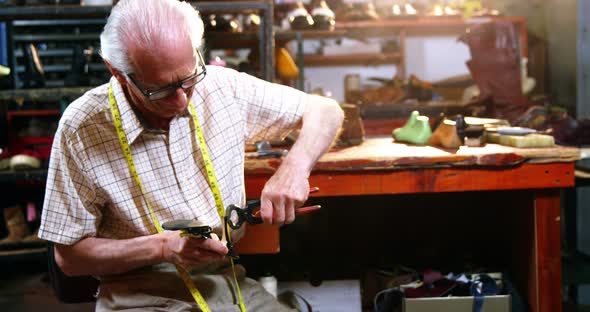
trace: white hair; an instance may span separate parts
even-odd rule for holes
[[[204,29],[203,23],[198,11],[188,3],[175,0],[122,0],[114,6],[100,37],[101,45],[101,54],[104,60],[108,61],[112,67],[124,73],[133,73],[133,59],[129,52],[131,46],[135,50],[143,51],[147,53],[167,42],[181,42],[189,39],[195,49],[200,47]]]

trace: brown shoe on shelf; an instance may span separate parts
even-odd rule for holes
[[[9,233],[8,236],[1,240],[0,239],[0,244],[13,243],[19,242],[23,240],[29,233],[28,227],[25,219],[24,214],[20,206],[11,206],[3,209],[4,219],[5,219],[6,227]]]
[[[348,146],[357,145],[361,144],[364,140],[365,136],[365,132],[362,120],[360,114],[360,109],[358,105],[348,104],[341,104],[341,108],[343,109],[345,116],[340,135],[338,139],[337,146]]]
[[[375,7],[372,2],[360,2],[358,3],[343,3],[336,12],[336,19],[340,21],[372,21],[379,20],[380,18],[376,11]]]
[[[236,17],[231,15],[224,15],[212,14],[207,17],[209,18],[204,18],[205,27],[207,32],[225,32],[238,33],[243,31],[240,24]]]
[[[390,12],[386,15],[390,18],[408,18],[417,17],[419,12],[418,11],[414,6],[413,4],[406,1],[401,1],[397,0],[399,1],[393,1],[395,2],[391,5]]]
[[[318,6],[313,8],[311,12],[312,17],[314,22],[314,28],[318,30],[323,30],[330,31],[334,30],[335,26],[335,15],[333,11],[332,11],[324,0],[321,0]]]
[[[292,30],[312,30],[314,27],[314,21],[312,17],[308,12],[302,2],[297,2],[296,6],[293,10],[288,13],[288,21]]]
[[[439,2],[432,5],[431,11],[426,14],[428,16],[440,16],[438,17],[445,16],[459,16],[460,12],[454,9],[448,5]]]
[[[244,27],[244,31],[250,31],[254,32],[255,31],[259,31],[261,22],[261,18],[260,15],[253,13],[246,15],[243,29]]]

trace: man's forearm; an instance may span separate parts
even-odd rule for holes
[[[284,160],[284,164],[294,165],[300,169],[305,170],[309,173],[318,159],[327,151],[334,141],[342,124],[344,116],[341,109],[336,101],[326,98],[315,96],[310,96],[311,101],[303,117],[303,124],[299,136],[297,140]]]
[[[87,275],[97,275],[95,276],[123,273],[141,267],[156,264],[162,262],[162,237],[158,235],[150,235],[131,239],[119,240],[96,238],[85,238],[75,244],[70,246],[64,245],[55,245],[56,257],[56,261],[66,275],[72,276]]]

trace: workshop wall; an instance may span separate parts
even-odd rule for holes
[[[576,75],[577,59],[576,46],[577,0],[491,0],[495,7],[507,15],[523,16],[527,18],[527,25],[531,43],[541,45],[546,49],[546,63],[547,77],[539,82],[539,70],[534,70],[531,74],[540,84],[536,90],[544,90],[551,95],[553,104],[564,106],[572,113],[576,111]],[[532,56],[540,59],[541,56]],[[542,72],[543,65],[539,68]],[[531,68],[535,62],[531,62]],[[535,51],[534,47],[531,52]]]

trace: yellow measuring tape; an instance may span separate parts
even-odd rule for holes
[[[119,141],[133,177],[140,189],[143,198],[147,205],[158,233],[162,233],[163,231],[159,222],[145,194],[145,190],[138,175],[132,156],[127,138],[124,131],[120,114],[117,103],[112,90],[112,85],[109,85],[108,95],[110,107]],[[200,125],[191,100],[189,105],[197,133],[198,137],[198,144],[201,151],[207,174],[207,178],[213,193],[218,213],[221,219],[222,226],[228,226],[224,221],[225,212],[219,188],[213,167]],[[195,301],[203,312],[210,312],[210,309],[187,271],[179,265],[175,265],[180,276],[192,295]],[[236,274],[233,259],[230,259],[238,296],[240,308],[241,312],[246,312],[246,308],[243,301]],[[228,236],[226,240],[232,240]],[[229,228],[227,232],[229,236]]]

